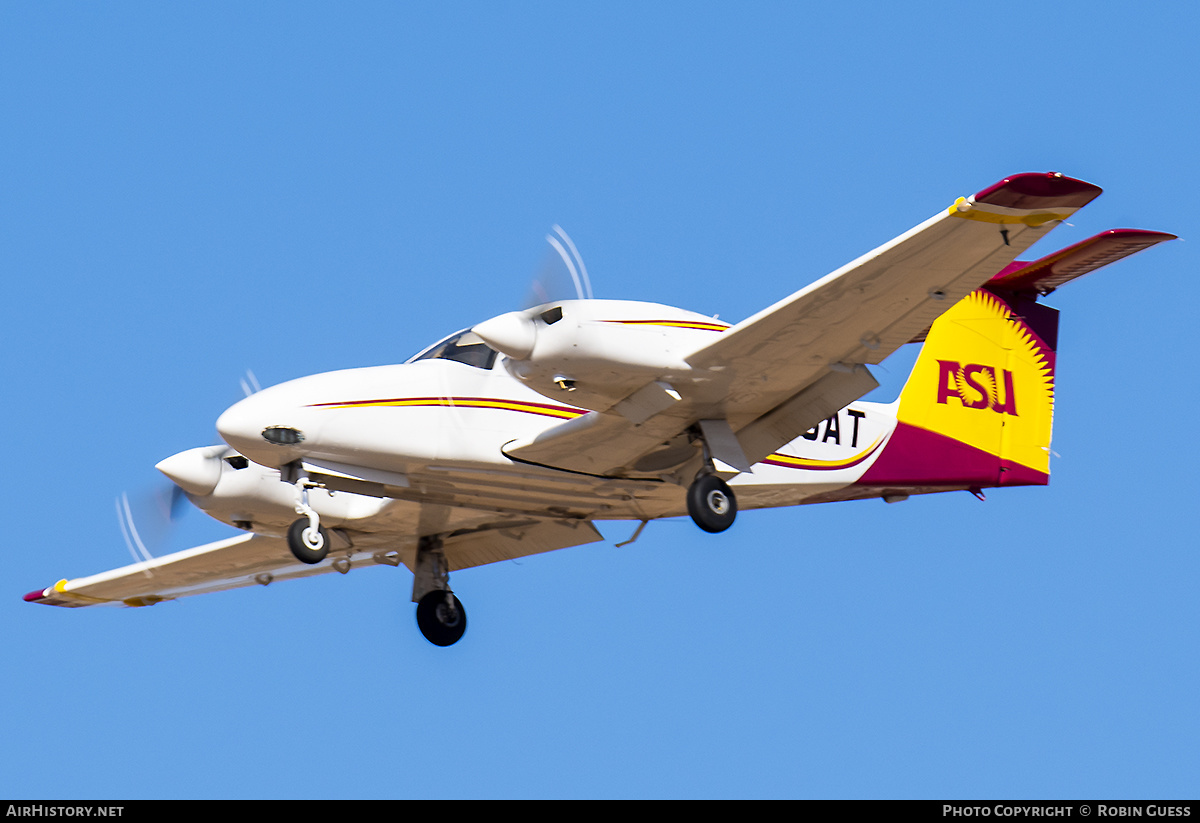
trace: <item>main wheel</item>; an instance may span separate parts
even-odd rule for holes
[[[697,526],[710,533],[723,532],[733,524],[737,511],[736,498],[727,484],[717,476],[708,474],[697,477],[688,490],[687,497],[688,512]]]
[[[458,641],[464,634],[467,622],[465,610],[458,598],[449,591],[435,590],[425,594],[418,603],[416,615],[419,628],[428,641],[439,646],[449,646]]]
[[[330,544],[328,533],[324,527],[319,527],[314,535],[310,529],[308,517],[297,519],[289,528],[287,534],[287,543],[294,556],[302,562],[310,565],[319,563],[327,556]]]

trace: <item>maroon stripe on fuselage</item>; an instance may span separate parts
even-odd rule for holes
[[[489,397],[431,397],[403,397],[348,401],[340,401],[310,404],[309,408],[336,407],[350,407],[399,403],[439,405],[453,405],[457,403],[496,403],[519,406],[523,406],[557,412],[571,413],[582,415],[587,413],[586,409],[513,399]]]

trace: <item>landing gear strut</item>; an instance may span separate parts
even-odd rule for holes
[[[702,467],[687,490],[687,506],[689,514],[697,526],[708,533],[719,533],[729,529],[737,516],[737,503],[734,494],[721,475],[732,476],[742,471],[750,471],[750,465],[735,434],[726,420],[700,420],[692,430],[693,442],[698,442],[702,450]]]
[[[418,627],[429,642],[442,647],[454,644],[463,636],[467,623],[465,609],[449,587],[449,570],[443,549],[441,536],[433,535],[420,538],[414,570],[413,601],[418,603],[416,614]]]
[[[729,528],[736,518],[737,508],[736,498],[727,484],[715,475],[701,473],[693,482],[687,491],[687,501],[688,511],[693,520],[702,530],[712,533],[720,533]]]
[[[308,489],[316,486],[306,477],[301,477],[295,484],[297,495],[296,513],[304,515],[289,527],[287,534],[287,543],[294,556],[303,563],[311,565],[319,563],[328,555],[330,543],[328,532],[320,525],[318,513],[308,504]]]

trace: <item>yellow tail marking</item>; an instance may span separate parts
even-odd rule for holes
[[[1048,474],[1054,399],[1054,380],[1049,355],[1019,317],[1011,316],[1007,306],[986,290],[978,290],[962,300],[934,323],[902,396],[897,418],[902,422],[945,435],[1008,460]]]

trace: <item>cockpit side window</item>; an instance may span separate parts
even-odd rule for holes
[[[469,330],[458,333],[434,345],[412,358],[409,362],[415,362],[420,360],[439,359],[456,361],[473,367],[490,370],[494,364],[498,353],[486,345],[479,337]]]

